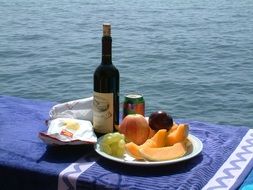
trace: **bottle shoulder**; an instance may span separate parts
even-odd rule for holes
[[[108,74],[106,73],[110,74],[119,75],[119,70],[112,64],[101,64],[96,68],[95,73],[96,74]]]

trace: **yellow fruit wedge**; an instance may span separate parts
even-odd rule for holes
[[[138,145],[132,142],[125,144],[125,146],[126,152],[137,160],[141,160],[144,159],[154,161],[158,161],[169,160],[177,158],[183,156],[187,151],[187,147],[191,145],[191,142],[187,139],[188,133],[188,126],[186,125],[179,125],[173,132],[168,134],[167,130],[166,129],[162,129],[156,132],[156,134],[150,139],[146,140],[144,144],[140,145]],[[167,145],[170,144],[172,145]]]
[[[154,147],[162,147],[166,145],[167,130],[165,129],[160,129],[160,130],[156,132],[156,134],[149,140],[151,140],[157,145]],[[147,141],[144,143],[145,144]]]
[[[153,148],[146,146],[140,147],[139,152],[142,156],[144,159],[152,161],[162,161],[175,159],[181,157],[186,154],[187,150],[187,148],[185,142],[180,142],[178,143],[177,143],[172,146],[163,147],[159,148]]]
[[[140,153],[139,151],[140,147],[148,146],[149,147],[157,147],[156,143],[153,140],[149,139],[148,139],[145,143],[139,146],[136,144],[132,142],[125,144],[125,148],[127,153],[131,156],[138,160],[144,159]]]
[[[188,137],[189,129],[188,125],[186,124],[179,124],[176,128],[167,135],[166,142],[165,144],[168,146],[171,146],[175,144],[176,143],[183,141]]]
[[[143,158],[139,151],[139,146],[132,142],[125,144],[125,148],[127,153],[131,156],[135,158],[136,160],[140,160],[143,159]]]
[[[143,144],[139,146],[136,144],[132,142],[125,144],[125,148],[128,154],[132,156],[133,157],[138,160],[143,159],[144,159],[138,150],[142,147],[146,146],[154,148],[162,147],[164,146],[166,142],[165,140],[167,136],[167,132],[166,129],[161,129],[163,130],[160,130],[156,133],[155,134],[151,139],[147,139]]]
[[[168,132],[169,133],[170,133],[176,130],[178,126],[178,124],[174,122],[172,126]]]

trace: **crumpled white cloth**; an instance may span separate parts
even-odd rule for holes
[[[48,128],[47,132],[43,132],[39,133],[39,137],[48,145],[64,145],[69,144],[71,145],[97,143],[97,137],[96,137],[92,123],[93,119],[93,113],[92,109],[93,103],[93,97],[87,97],[89,98],[80,99],[58,104],[52,107],[49,112],[50,119],[47,122]]]
[[[50,119],[63,118],[71,118],[76,119],[87,120],[91,122],[93,121],[93,110],[92,112],[93,97],[89,97],[89,98],[80,99],[58,104],[52,107],[49,113]]]
[[[97,142],[97,138],[94,132],[93,127],[90,121],[66,118],[55,118],[57,119],[50,120],[48,124],[48,128],[47,132],[43,132],[39,133],[39,138],[45,143],[49,145],[68,145],[66,144],[72,145],[89,144],[93,144]]]

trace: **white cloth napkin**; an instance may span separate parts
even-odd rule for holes
[[[97,142],[97,138],[94,132],[93,127],[90,121],[84,120],[65,118],[55,118],[57,119],[50,120],[48,124],[48,128],[47,132],[42,132],[38,134],[42,141],[49,145],[65,145],[69,144],[70,145],[89,144],[93,144]]]
[[[54,106],[53,106],[49,113],[50,119],[63,118],[70,118],[83,120],[87,120],[91,122],[92,122],[93,115],[92,108],[93,101],[93,97],[89,97],[89,98],[80,99],[71,101],[64,103],[58,104]]]
[[[48,128],[47,132],[43,132],[39,133],[39,137],[48,145],[62,145],[69,144],[71,145],[97,143],[97,138],[94,131],[92,123],[93,119],[93,110],[92,112],[93,97],[88,98],[80,99],[58,104],[52,107],[49,113],[50,118],[47,122]]]

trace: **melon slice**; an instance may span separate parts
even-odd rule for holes
[[[177,143],[172,146],[163,147],[157,148],[153,148],[146,146],[140,147],[139,151],[141,155],[142,155],[144,159],[152,161],[162,161],[175,159],[181,157],[186,154],[187,150],[187,148],[185,142],[181,142]]]
[[[176,130],[178,126],[178,124],[174,122],[172,126],[168,132],[169,133],[170,133]]]
[[[156,132],[156,134],[149,140],[151,140],[157,145],[154,147],[162,147],[166,145],[166,140],[167,134],[168,134],[166,129],[160,129],[160,130]],[[144,143],[145,144],[147,141]]]
[[[171,146],[175,144],[176,143],[184,141],[187,137],[189,132],[189,126],[186,124],[179,124],[176,129],[175,129],[167,135],[166,141],[166,145],[169,146]]]
[[[167,131],[166,129],[162,129],[155,133],[155,134],[151,139],[147,139],[143,144],[139,146],[136,144],[132,142],[128,143],[125,146],[125,150],[126,148],[127,153],[133,157],[138,160],[143,159],[144,159],[140,153],[139,150],[141,147],[146,147],[144,146],[155,148],[161,147],[165,146],[166,143]]]
[[[139,146],[136,144],[132,142],[128,142],[130,143],[125,144],[125,148],[127,153],[131,156],[138,160],[144,159],[143,158],[139,151]]]
[[[126,144],[125,145],[126,152],[133,157],[138,160],[144,159],[140,153],[139,151],[140,147],[148,146],[149,147],[155,147],[157,146],[155,142],[153,140],[149,139],[144,143],[144,144],[139,146],[136,144],[132,142],[130,142]]]

